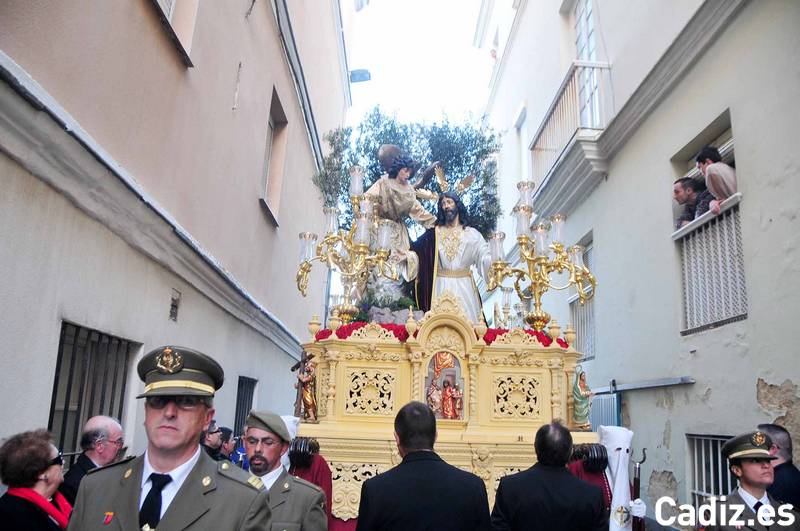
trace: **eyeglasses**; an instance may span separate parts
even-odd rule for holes
[[[124,445],[124,438],[121,437],[115,440],[108,440],[109,443],[115,445],[119,448],[122,448]]]
[[[208,405],[204,397],[194,396],[166,396],[152,396],[146,397],[146,404],[151,408],[160,410],[167,406],[168,403],[172,402],[180,409],[189,411],[196,409],[200,404]]]
[[[250,436],[245,438],[246,443],[251,446],[256,446],[260,443],[266,447],[270,447],[274,445],[279,444],[280,441],[275,440],[270,437],[267,437],[260,439]]]
[[[61,465],[63,466],[63,458],[60,452],[59,452],[56,457],[49,461],[48,466]]]
[[[221,431],[222,430],[218,429],[214,431],[210,431],[206,433],[209,435],[212,435],[220,433]]]

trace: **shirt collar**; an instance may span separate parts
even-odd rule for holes
[[[164,472],[166,474],[170,475],[173,483],[181,485],[199,459],[201,450],[200,445],[199,444],[195,452],[187,461],[170,471]],[[148,451],[146,449],[144,457],[143,472],[141,482],[142,488],[149,479],[151,474],[156,472],[150,464]]]
[[[272,486],[277,480],[284,471],[285,470],[283,466],[278,466],[278,467],[260,477],[266,489],[266,490],[270,490]]]
[[[754,511],[754,507],[757,502],[761,502],[763,506],[764,505],[771,505],[766,491],[762,498],[758,499],[740,486],[739,486],[738,490],[739,494],[743,501],[747,504],[750,509]]]

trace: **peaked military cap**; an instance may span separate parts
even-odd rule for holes
[[[215,392],[223,385],[224,377],[224,372],[221,366],[212,358],[197,351],[188,348],[176,346],[164,346],[151,351],[142,358],[136,367],[140,378],[145,384],[144,392],[136,398],[164,395],[173,395],[214,396]]]
[[[272,432],[281,438],[285,443],[291,443],[291,436],[285,423],[281,417],[275,413],[270,411],[261,411],[251,410],[246,421],[246,426],[257,428]]]
[[[776,456],[770,455],[769,451],[772,445],[772,440],[768,435],[760,431],[756,431],[739,435],[729,440],[722,446],[721,451],[724,456],[729,460],[736,459],[752,458],[770,460],[777,459]]]

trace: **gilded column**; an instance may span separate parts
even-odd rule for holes
[[[468,363],[469,367],[470,380],[469,393],[470,421],[477,422],[478,404],[478,393],[477,389],[478,385],[478,367],[480,360],[480,354],[470,354]]]
[[[422,389],[421,370],[422,352],[419,351],[409,352],[408,357],[411,363],[412,371],[412,380],[411,399],[414,400],[425,402],[424,394]]]
[[[328,417],[336,418],[335,400],[336,390],[337,374],[338,357],[339,353],[335,351],[329,351],[325,354],[329,365],[328,378],[327,399],[326,409]]]
[[[563,402],[562,398],[563,394],[563,370],[561,370],[563,366],[560,360],[550,360],[549,365],[552,383],[551,395],[552,417],[554,419],[561,419],[568,424],[569,419],[564,418]]]

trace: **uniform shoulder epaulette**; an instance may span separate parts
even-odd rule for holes
[[[317,485],[306,480],[292,475],[295,484],[302,485],[315,491],[322,492],[324,493],[321,488]]]
[[[94,468],[88,471],[87,470],[87,475],[110,469],[116,467],[134,460],[137,456],[129,456],[110,464]]]
[[[221,475],[259,491],[264,487],[261,479],[238,467],[227,461],[221,461],[217,468]]]

